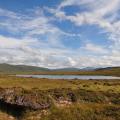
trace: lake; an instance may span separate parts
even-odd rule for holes
[[[108,76],[94,75],[95,76],[90,75],[92,76],[88,75],[15,75],[18,77],[24,77],[31,78],[29,77],[36,78],[41,78],[54,79],[79,79],[84,80],[95,79],[93,80],[98,79],[96,80],[102,79],[103,81],[103,79],[107,80],[112,79],[120,79],[120,77]]]

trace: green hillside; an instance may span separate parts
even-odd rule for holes
[[[4,64],[0,64],[0,73],[29,73],[36,72],[45,71],[49,71],[49,69],[47,68],[37,67],[33,66],[19,65],[14,65]]]
[[[72,68],[67,68],[55,69],[51,69],[40,67],[33,66],[19,65],[2,64],[0,64],[0,65],[0,73],[13,74],[46,74],[61,75],[105,75],[120,76],[120,67],[111,67],[101,68],[90,70],[92,69],[88,70],[84,69]]]
[[[109,67],[105,68],[97,69],[96,72],[97,74],[97,72],[105,75],[113,75],[120,76],[120,67]]]

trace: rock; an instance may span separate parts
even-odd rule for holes
[[[8,104],[19,106],[25,107],[27,110],[27,108],[35,110],[42,109],[40,110],[45,109],[49,108],[51,103],[49,97],[44,94],[42,94],[42,92],[26,91],[24,89],[20,88],[8,88],[6,89],[0,89],[0,101],[4,102]]]

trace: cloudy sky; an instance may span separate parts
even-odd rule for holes
[[[68,67],[80,67],[78,68],[87,67],[95,67],[116,66],[120,66],[120,0],[0,0],[0,63],[21,64],[38,66],[45,67],[53,68]]]

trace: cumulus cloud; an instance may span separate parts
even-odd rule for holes
[[[84,48],[86,50],[90,52],[92,52],[98,54],[98,53],[101,54],[99,53],[104,54],[108,53],[108,50],[100,46],[94,44],[88,43],[87,43]]]
[[[27,14],[23,14],[17,13],[0,8],[0,18],[5,18],[0,20],[0,30],[4,30],[8,32],[11,36],[0,35],[0,62],[3,63],[21,64],[32,65],[54,68],[59,67],[76,67],[99,66],[111,66],[120,65],[120,47],[119,49],[120,43],[120,20],[118,19],[119,15],[119,6],[120,0],[92,0],[64,0],[56,9],[44,7],[46,8],[43,8],[53,15],[52,17],[45,16],[44,11],[38,8],[31,11]],[[112,44],[107,47],[105,46],[97,45],[93,43],[87,43],[78,49],[74,50],[69,48],[62,43],[62,36],[76,37],[81,38],[82,34],[80,32],[79,34],[66,32],[61,29],[53,24],[54,20],[62,22],[66,21],[70,21],[72,25],[79,27],[83,25],[95,25],[102,29],[102,30],[106,32],[108,39]],[[73,6],[84,7],[88,9],[82,12],[78,12],[73,15],[68,15],[62,8],[68,6]]]
[[[64,55],[64,50],[56,49],[55,48],[53,53],[53,48],[47,48],[50,50],[45,49],[45,47],[42,51],[39,47],[39,45],[41,45],[40,41],[35,40],[31,39],[27,40],[28,39],[19,39],[11,38],[3,36],[0,36],[0,62],[3,63],[20,64],[33,65],[37,66],[48,67],[55,68],[61,66],[61,67],[66,66],[66,67],[71,65],[68,59]],[[38,45],[38,47],[35,46]],[[49,47],[48,45],[47,47]]]

